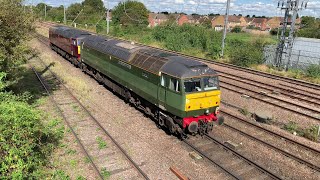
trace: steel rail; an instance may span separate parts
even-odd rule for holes
[[[222,109],[219,111],[224,114],[231,117],[235,118],[248,125],[253,126],[258,129],[272,135],[285,140],[286,141],[299,146],[306,149],[307,150],[311,151],[314,153],[318,154],[319,157],[320,155],[320,150],[318,150],[314,148],[301,143],[289,138],[278,133],[274,132],[270,130],[255,124],[245,119],[232,114]],[[236,106],[222,101],[221,103],[231,107],[235,108],[239,110],[242,110],[242,108]]]
[[[277,151],[290,158],[295,160],[300,163],[304,164],[312,169],[316,170],[316,171],[320,172],[320,167],[316,165],[290,153],[279,148],[269,143],[259,139],[243,131],[232,126],[228,124],[224,123],[224,126],[243,135],[251,139],[267,146],[272,149]],[[222,113],[228,116],[230,116],[225,113]],[[231,117],[235,118],[234,116]]]
[[[229,151],[230,151],[236,156],[242,159],[248,163],[249,164],[253,165],[260,171],[269,175],[271,178],[276,179],[281,179],[281,178],[268,170],[264,168],[258,164],[247,158],[243,155],[242,155],[238,152],[229,147],[215,138],[207,134],[204,136],[211,140],[215,143],[223,147],[223,148],[228,150]]]
[[[97,174],[98,174],[99,178],[103,180],[104,179],[102,174],[100,172],[97,167],[93,161],[93,160],[84,146],[81,142],[81,141],[70,124],[66,117],[63,113],[61,108],[57,105],[57,103],[51,95],[51,94],[44,82],[44,81],[42,78],[32,65],[29,65],[29,66],[35,74],[43,87],[45,89],[46,93],[49,97],[51,101],[55,106],[59,113],[63,118],[67,125],[71,131],[74,137],[76,138],[77,142],[80,146],[81,150],[85,153],[86,157],[90,160],[90,162],[92,165]]]
[[[308,114],[296,111],[296,110],[291,109],[287,107],[282,106],[278,104],[265,100],[254,96],[250,96],[250,98],[256,99],[256,100],[264,102],[264,103],[272,105],[286,110],[292,112],[296,113],[302,116],[310,118],[317,121],[320,121],[320,118],[318,118]],[[228,90],[239,94],[243,94],[243,93],[233,89],[226,87],[222,85],[219,86],[221,87]]]
[[[313,101],[309,100],[310,99],[305,99],[301,97],[298,97],[292,94],[293,93],[310,98],[319,100],[320,101],[320,98],[315,96],[310,96],[309,94],[303,93],[285,88],[270,84],[255,80],[243,77],[237,77],[237,76],[230,73],[225,73],[215,70],[220,73],[227,74],[227,76],[225,75],[219,74],[219,76],[224,78],[233,80],[239,82],[245,83],[256,87],[268,90],[273,92],[277,89],[280,89],[285,92],[279,92],[279,93],[295,99],[298,99],[309,103],[313,103],[319,105],[320,105],[320,102]],[[261,85],[258,85],[253,83],[263,84]],[[262,85],[267,86],[268,87],[263,87]],[[246,81],[250,81],[251,82],[246,82]],[[233,77],[228,77],[231,76]],[[236,77],[238,78],[235,78]],[[238,79],[239,78],[241,79]]]
[[[256,94],[264,95],[265,97],[269,98],[285,103],[289,104],[293,106],[295,106],[299,108],[303,108],[309,111],[313,111],[312,112],[320,114],[320,110],[314,109],[310,107],[299,105],[298,105],[295,103],[288,101],[287,100],[276,97],[271,96],[267,94],[261,94],[261,92],[258,92],[248,88],[242,87],[238,85],[232,84],[228,82],[223,81],[219,81],[230,86],[231,86],[250,92]],[[224,87],[226,86],[222,86],[220,87]]]
[[[198,152],[201,156],[207,158],[205,159],[209,160],[210,163],[216,166],[217,166],[225,172],[234,178],[234,179],[241,180],[241,178],[237,175],[232,172],[224,167],[220,165],[220,163],[214,160],[205,154],[200,150],[189,142],[185,140],[182,141],[185,143],[194,150]]]

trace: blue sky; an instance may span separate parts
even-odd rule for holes
[[[163,11],[176,12],[174,11],[180,12],[204,14],[215,13],[224,14],[225,12],[226,0],[137,0],[144,3],[148,9],[154,12]],[[278,0],[231,0],[231,5],[230,14],[240,14],[247,15],[247,14],[254,15],[279,16],[283,16],[284,12],[277,8]],[[320,0],[309,0],[308,8],[301,11],[299,15],[309,15],[317,17],[320,17]],[[70,5],[71,3],[82,2],[82,0],[27,0],[26,3],[31,5],[31,3],[36,4],[40,2],[43,2],[53,6],[57,6],[63,4]],[[110,9],[111,8],[117,5],[121,0],[109,0]],[[107,0],[104,0],[105,4],[106,4]]]

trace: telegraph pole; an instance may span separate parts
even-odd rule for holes
[[[64,24],[68,23],[67,22],[66,17],[66,12],[65,3],[64,6]]]
[[[47,9],[47,5],[45,3],[45,9],[44,10],[45,16],[44,20],[46,20],[47,12],[46,14]]]
[[[224,55],[225,42],[228,26],[228,20],[230,5],[230,0],[227,0],[227,4],[225,17],[224,28],[222,43],[221,57],[225,56]]]
[[[109,14],[109,1],[107,0],[107,15],[106,19],[107,23],[107,34],[109,34],[109,23],[110,19]]]

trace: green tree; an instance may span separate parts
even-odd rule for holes
[[[64,8],[62,5],[58,7],[54,7],[48,11],[48,16],[50,20],[57,22],[63,22],[64,18]]]
[[[303,16],[301,22],[302,26],[301,24],[302,28],[314,28],[316,25],[316,21],[314,17],[308,16]]]
[[[87,6],[91,7],[94,11],[99,13],[104,12],[105,12],[105,7],[104,9],[103,1],[101,0],[84,0],[82,3],[82,4],[84,7]]]
[[[68,8],[66,12],[67,14],[68,19],[73,20],[76,18],[79,13],[83,8],[82,4],[78,3],[73,3],[75,4],[71,4]]]
[[[202,21],[204,22],[201,23],[202,26],[209,29],[212,28],[212,23],[210,19],[206,19]]]
[[[35,8],[34,7],[35,13],[37,16],[37,17],[42,18],[44,18],[45,14],[45,8],[47,12],[51,10],[50,9],[53,7],[51,6],[49,6],[44,3],[41,3],[37,4]]]
[[[121,24],[125,26],[137,26],[137,25],[146,27],[148,24],[148,11],[143,3],[135,1],[127,1],[125,2],[121,2],[114,8],[113,13],[112,21],[116,24]]]
[[[0,38],[0,72],[7,72],[9,78],[13,77],[16,71],[18,66],[22,64],[26,59],[25,54],[27,50],[26,46],[22,43],[28,38],[28,34],[34,30],[32,25],[33,21],[31,14],[23,10],[22,0],[2,0],[0,4]]]

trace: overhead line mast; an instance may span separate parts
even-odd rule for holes
[[[288,58],[286,66],[286,68],[284,69],[288,70],[291,62],[291,58],[294,41],[295,28],[297,16],[299,11],[307,7],[308,0],[301,1],[299,0],[282,0],[278,1],[278,8],[281,8],[281,10],[285,10],[285,16],[282,24],[282,28],[281,35],[277,49],[275,63],[276,67],[281,67],[283,64],[283,58],[284,54],[287,54],[287,58]],[[294,12],[292,14],[291,21],[291,25],[288,37],[286,35],[287,25],[288,27],[290,12]],[[285,53],[285,49],[287,50]]]

